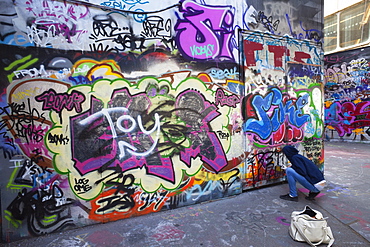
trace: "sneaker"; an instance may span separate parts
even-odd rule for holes
[[[314,200],[314,198],[321,192],[309,192],[308,196],[305,197],[305,199],[310,200]]]
[[[280,198],[281,199],[285,200],[298,202],[298,196],[294,197],[292,197],[288,194],[284,195],[281,195]]]

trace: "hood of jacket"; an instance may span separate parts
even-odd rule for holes
[[[285,146],[282,150],[283,152],[289,160],[295,155],[299,153],[299,152],[295,147],[289,145]]]

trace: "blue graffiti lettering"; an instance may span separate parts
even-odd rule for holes
[[[251,132],[257,134],[261,139],[265,140],[271,136],[272,132],[278,131],[287,119],[290,124],[299,128],[311,119],[309,114],[303,114],[302,108],[308,103],[308,94],[301,95],[297,100],[289,99],[284,104],[284,98],[280,90],[276,88],[272,88],[270,92],[264,97],[258,94],[254,95],[250,102],[253,109],[246,109],[248,114],[250,110],[255,112],[255,114],[250,114],[242,129],[246,132]]]

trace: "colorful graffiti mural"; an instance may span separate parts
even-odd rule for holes
[[[245,190],[283,181],[285,173],[280,167],[286,160],[277,147],[288,143],[294,145],[323,169],[322,136],[324,131],[323,116],[322,51],[319,44],[322,39],[322,6],[320,1],[314,9],[310,1],[250,1],[150,1],[87,1],[21,0],[14,3],[5,4],[0,13],[3,25],[0,29],[0,108],[1,168],[2,240],[8,242],[27,236],[36,236],[101,222],[107,222],[175,208],[238,194]],[[339,109],[367,111],[365,104],[357,103],[352,108],[348,105]],[[349,122],[351,117],[343,113]]]
[[[332,139],[365,142],[370,140],[370,125],[369,118],[370,109],[368,93],[369,91],[369,48],[363,48],[325,56],[325,116],[326,128],[325,135],[328,140]]]

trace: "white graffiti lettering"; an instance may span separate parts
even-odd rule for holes
[[[38,70],[37,68],[18,70],[14,71],[14,75],[15,75],[17,79],[26,76],[30,76],[31,78],[38,77],[49,77],[54,76],[58,78],[58,79],[62,79],[69,74],[70,74],[70,69],[65,68],[60,70],[59,72],[50,72],[46,71],[44,65],[40,65],[40,67]]]
[[[160,134],[160,119],[158,114],[154,114],[155,122],[154,126],[151,130],[147,130],[143,127],[141,116],[137,116],[137,121],[132,117],[128,115],[123,115],[118,118],[116,124],[117,129],[125,133],[130,133],[135,130],[138,125],[140,131],[149,136],[156,131],[155,139],[152,145],[149,149],[144,152],[136,152],[137,148],[130,144],[124,141],[118,141],[118,145],[120,153],[119,156],[120,159],[125,158],[126,152],[132,155],[136,156],[140,156],[144,157],[150,154],[155,148],[159,140]],[[81,120],[78,124],[85,125],[103,116],[107,119],[114,139],[118,137],[115,125],[109,113],[120,112],[127,113],[130,111],[124,107],[116,107],[114,108],[104,109],[91,115],[83,120]],[[126,128],[121,124],[125,121],[129,122],[128,126],[131,127]]]
[[[213,78],[222,80],[223,79],[237,79],[238,77],[238,73],[236,67],[235,67],[231,69],[227,69],[227,68],[223,70],[217,68],[211,69],[210,74]]]

